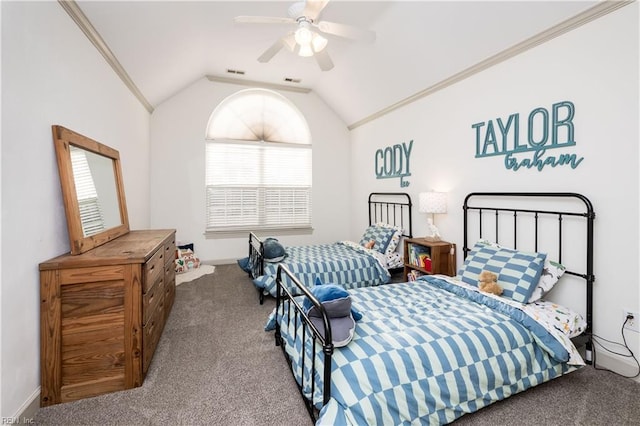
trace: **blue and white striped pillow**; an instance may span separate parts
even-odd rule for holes
[[[364,246],[364,245],[371,240],[376,241],[373,249],[383,254],[387,252],[388,248],[392,246],[392,250],[395,250],[398,243],[401,232],[397,227],[381,223],[377,223],[368,227],[362,237],[359,244]],[[394,235],[399,235],[395,240]]]
[[[468,284],[478,286],[478,278],[482,270],[488,270],[498,275],[498,283],[503,289],[502,296],[521,303],[527,303],[539,280],[546,258],[546,254],[540,253],[523,252],[517,250],[489,245],[481,240],[475,244],[458,273],[460,279]]]

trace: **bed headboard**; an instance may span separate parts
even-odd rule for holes
[[[577,193],[553,192],[475,192],[467,195],[463,203],[464,217],[463,251],[465,259],[473,244],[482,237],[511,248],[547,253],[550,258],[563,264],[567,268],[565,273],[584,279],[586,286],[586,316],[587,328],[584,334],[586,336],[587,362],[591,363],[591,339],[593,319],[593,285],[595,278],[593,271],[593,248],[595,212],[589,198]]]
[[[410,195],[406,193],[380,193],[370,193],[368,200],[369,226],[378,222],[382,222],[401,227],[403,230],[403,236],[408,237],[412,237],[412,203]]]

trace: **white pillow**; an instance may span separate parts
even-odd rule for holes
[[[587,326],[586,322],[580,314],[567,307],[545,300],[539,300],[529,304],[525,307],[529,312],[534,314],[534,318],[539,321],[541,320],[553,326],[557,329],[561,331],[570,338],[576,337],[584,332]]]
[[[554,261],[550,261],[547,257],[545,261],[541,275],[537,286],[532,293],[527,303],[532,303],[540,299],[550,291],[564,273],[566,271],[566,267],[561,264]]]

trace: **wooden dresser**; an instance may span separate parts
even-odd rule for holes
[[[133,388],[142,385],[175,297],[175,230],[143,230],[133,231],[80,255],[63,255],[40,264],[41,342],[41,407],[71,401],[109,392]]]

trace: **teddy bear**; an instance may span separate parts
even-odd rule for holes
[[[375,240],[371,239],[373,240],[370,240],[364,244],[364,247],[368,249],[373,249],[375,245]]]
[[[478,287],[481,291],[494,294],[499,296],[502,295],[503,291],[502,287],[497,283],[497,276],[495,273],[485,270],[480,273],[479,278]]]

